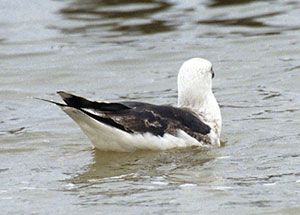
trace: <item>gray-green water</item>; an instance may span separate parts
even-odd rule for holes
[[[82,0],[50,1],[1,0],[0,5],[0,200],[1,214],[225,214],[300,214],[300,208],[300,63],[300,1],[294,0],[254,1],[228,1],[214,0],[196,1],[162,0],[136,1]],[[159,152],[105,153],[94,150],[91,144],[75,124],[58,107],[32,99],[38,97],[59,100],[56,91],[63,90],[91,98],[114,101],[128,99],[155,103],[177,105],[176,76],[181,63],[187,59],[197,56],[206,58],[213,62],[216,75],[214,82],[214,91],[222,108],[223,122],[222,140],[226,142],[225,147],[208,150],[193,148]]]

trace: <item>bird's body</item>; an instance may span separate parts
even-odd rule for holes
[[[156,105],[140,102],[128,102],[112,103],[91,101],[62,91],[58,92],[66,104],[55,103],[76,122],[91,141],[96,148],[105,151],[124,151],[147,150],[161,150],[179,147],[185,147],[195,145],[201,146],[216,145],[220,145],[221,117],[219,106],[211,90],[211,81],[213,74],[211,63],[209,61],[199,58],[193,58],[183,64],[179,72],[178,79],[178,107],[174,107],[165,105]]]

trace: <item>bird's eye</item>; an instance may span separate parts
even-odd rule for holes
[[[210,69],[212,76],[212,80],[215,76],[215,74],[213,70],[213,67],[211,67],[211,71]]]

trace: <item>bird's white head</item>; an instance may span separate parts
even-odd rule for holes
[[[206,96],[212,92],[212,78],[214,77],[214,73],[212,67],[212,63],[207,60],[200,58],[193,58],[184,62],[179,71],[177,82],[178,82],[178,106],[199,106],[202,101],[204,101]]]

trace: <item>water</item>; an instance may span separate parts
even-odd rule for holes
[[[300,214],[300,151],[299,147],[300,97],[300,50],[298,45],[300,36],[299,1],[291,0],[257,1],[223,1],[219,0],[193,1],[110,1],[90,0],[48,1],[1,0],[0,5],[0,131],[0,202],[1,214],[198,214]],[[177,104],[176,77],[181,63],[187,59],[196,56],[204,57],[213,62],[216,75],[214,82],[214,91],[222,108],[223,122],[222,138],[226,147],[208,150],[192,148],[159,152],[105,153],[94,150],[91,144],[71,119],[56,107],[33,99],[37,97],[59,100],[56,91],[64,90],[94,99],[101,99],[113,101],[129,99],[164,104]]]

